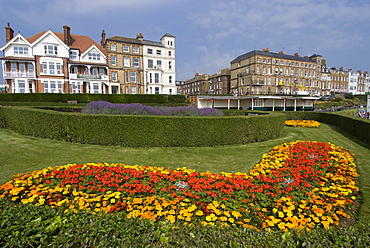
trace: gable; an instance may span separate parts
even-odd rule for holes
[[[19,32],[17,35],[6,44],[2,47],[1,46],[0,50],[3,51],[9,47],[13,45],[19,45],[30,46],[30,44]]]
[[[90,46],[85,52],[81,54],[81,61],[85,61],[101,63],[106,63],[106,57],[105,55],[99,48],[94,45]],[[97,60],[89,58],[89,54],[91,54],[91,53],[95,54],[99,54],[100,60]],[[96,58],[95,56],[94,58]]]

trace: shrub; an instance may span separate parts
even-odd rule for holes
[[[198,109],[194,107],[185,106],[175,107],[154,107],[143,105],[139,103],[127,104],[114,104],[109,102],[103,101],[96,101],[88,103],[82,110],[81,113],[92,114],[110,114],[133,115],[152,115],[175,116],[222,116],[223,114],[220,110],[211,108]]]
[[[92,115],[60,112],[22,107],[0,107],[0,126],[9,128],[21,134],[39,137],[86,144],[109,145],[114,145],[134,147],[204,146],[213,146],[235,144],[242,144],[275,138],[280,136],[284,127],[285,116],[281,113],[271,113],[261,116],[250,116],[212,117],[174,116],[122,115],[104,115],[98,114]]]

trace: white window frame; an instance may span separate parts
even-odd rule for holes
[[[112,81],[116,82],[117,80],[117,72],[113,71],[111,74],[112,78]]]
[[[59,80],[45,80],[43,81],[44,87],[44,93],[63,93],[63,82]],[[51,86],[55,85],[54,86],[54,87]]]
[[[133,63],[134,67],[139,67],[140,66],[139,59],[140,58],[133,58]]]
[[[78,57],[78,51],[74,50],[71,50],[70,53],[70,60],[76,60]]]
[[[30,54],[28,52],[28,47],[20,46],[14,46],[13,49],[13,54],[22,54],[26,55]]]
[[[88,54],[88,58],[89,60],[93,60],[100,61],[100,54],[95,52],[89,52]]]
[[[157,60],[157,65],[155,66],[159,69],[162,69],[162,61],[161,60]]]
[[[130,57],[124,57],[124,67],[130,67]]]
[[[47,55],[58,55],[58,46],[56,45],[44,45],[44,54]]]
[[[125,45],[124,47],[123,45],[123,52],[129,52],[130,51],[129,46]]]
[[[115,51],[116,51],[116,44],[111,44],[110,46],[110,50]]]
[[[140,51],[139,47],[133,47],[133,53],[139,53]]]
[[[71,82],[72,86],[72,93],[81,93],[81,87],[82,83],[80,82]]]
[[[137,87],[135,86],[131,86],[131,94],[137,94]]]
[[[153,60],[152,59],[148,59],[148,68],[153,68],[154,64]]]
[[[132,83],[136,83],[136,72],[135,71],[131,71],[130,74],[130,82]]]
[[[115,66],[116,64],[117,66],[117,57],[115,56],[111,56],[111,64]]]

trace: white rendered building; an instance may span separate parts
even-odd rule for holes
[[[176,84],[175,49],[175,37],[167,33],[161,38],[161,42],[156,42],[152,41],[144,40],[143,45],[143,58],[144,70],[145,94],[177,94]]]

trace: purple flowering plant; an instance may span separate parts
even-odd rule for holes
[[[92,114],[106,114],[129,115],[151,115],[174,116],[223,116],[223,112],[217,109],[209,108],[198,109],[194,107],[187,106],[171,107],[153,107],[144,105],[139,103],[125,104],[115,104],[105,101],[94,101],[89,103],[82,109],[81,113]]]

